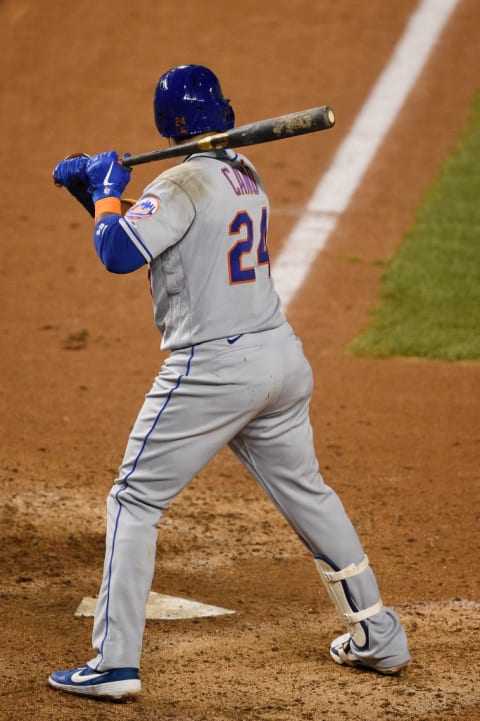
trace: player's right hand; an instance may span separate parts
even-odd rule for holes
[[[114,150],[93,155],[86,164],[86,172],[90,185],[90,189],[94,202],[109,197],[115,197],[120,198],[125,188],[130,181],[131,169],[118,162],[118,155]]]

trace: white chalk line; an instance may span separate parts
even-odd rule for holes
[[[410,18],[403,35],[394,49],[391,57],[358,115],[350,131],[339,147],[329,168],[320,180],[299,220],[272,265],[272,276],[285,309],[297,293],[316,258],[325,246],[341,215],[349,205],[350,201],[421,72],[437,40],[459,0],[422,0]]]

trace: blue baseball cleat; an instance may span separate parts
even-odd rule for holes
[[[83,665],[73,669],[53,672],[48,679],[49,685],[55,689],[78,695],[108,699],[116,701],[125,700],[137,696],[141,689],[141,682],[136,668],[122,668],[105,671],[96,671],[87,665]]]

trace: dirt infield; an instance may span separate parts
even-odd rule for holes
[[[337,120],[334,131],[252,148],[249,154],[263,176],[271,198],[270,252],[274,258],[380,73],[417,2],[270,0],[222,4],[197,0],[133,5],[124,1],[0,0],[2,114],[0,140],[2,163],[2,356],[0,480],[1,720],[80,721],[256,721],[337,720],[477,721],[480,717],[480,597],[479,552],[480,364],[356,359],[346,354],[346,344],[365,324],[377,296],[383,265],[399,246],[422,197],[465,124],[478,77],[479,2],[461,0],[417,84],[335,232],[287,312],[302,340],[316,379],[311,415],[324,478],[336,488],[356,525],[379,580],[384,601],[397,609],[409,633],[413,662],[404,677],[388,679],[334,666],[328,655],[329,640],[342,631],[308,554],[238,462],[225,450],[200,474],[173,506],[161,527],[154,590],[232,609],[234,616],[147,623],[142,670],[143,692],[136,704],[110,705],[62,695],[46,688],[48,672],[90,659],[91,619],[73,617],[80,598],[97,594],[103,559],[104,503],[134,417],[162,360],[143,271],[124,278],[107,274],[94,255],[91,220],[78,204],[50,182],[53,165],[69,152],[115,149],[139,153],[162,146],[151,115],[153,86],[163,70],[185,61],[212,66],[236,109],[238,124],[323,104],[334,107]],[[128,191],[135,196],[162,165],[136,168]]]

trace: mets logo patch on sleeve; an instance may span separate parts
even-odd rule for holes
[[[132,206],[125,215],[126,218],[132,220],[140,220],[154,215],[160,209],[160,201],[156,198],[149,196],[139,201]]]

